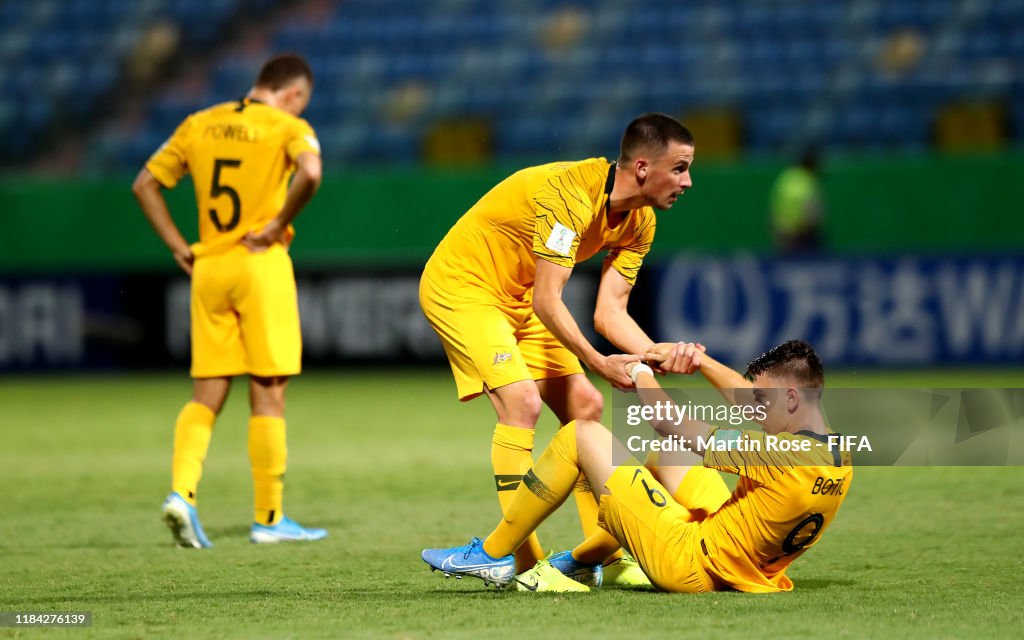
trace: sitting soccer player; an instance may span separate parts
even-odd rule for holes
[[[660,466],[642,467],[604,426],[581,419],[562,428],[524,479],[495,535],[456,548],[423,550],[422,557],[431,567],[451,575],[477,576],[490,584],[534,591],[537,586],[516,576],[512,551],[569,496],[580,473],[588,478],[600,503],[600,525],[609,535],[609,553],[620,545],[632,552],[653,584],[664,591],[697,592],[733,589],[748,592],[789,591],[794,585],[784,573],[792,562],[815,543],[833,519],[851,484],[853,471],[849,454],[831,450],[826,444],[829,431],[819,406],[825,376],[819,359],[808,343],[790,340],[749,362],[745,377],[707,356],[700,345],[688,344],[677,350],[673,371],[698,371],[733,404],[753,404],[764,432],[719,428],[694,420],[651,422],[661,436],[684,438],[703,459],[703,466],[686,467],[662,454]],[[630,363],[627,367],[643,403],[649,406],[670,401],[646,364]],[[576,558],[566,552],[553,559],[566,575],[581,574],[599,565],[602,558]],[[731,495],[717,470],[741,476]],[[766,447],[768,435],[797,447]],[[662,361],[664,353],[647,353],[647,360]],[[629,460],[617,468],[612,460]]]

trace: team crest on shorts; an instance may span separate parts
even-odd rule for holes
[[[499,352],[495,354],[492,365],[498,365],[506,362],[511,360],[512,356],[511,352]]]

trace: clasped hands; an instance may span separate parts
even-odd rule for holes
[[[674,373],[687,375],[695,373],[700,367],[702,356],[706,349],[702,344],[682,342],[667,342],[652,344],[641,357],[641,363],[651,366],[654,371],[660,374]],[[625,365],[627,374],[631,374],[634,367],[640,363],[630,362]]]

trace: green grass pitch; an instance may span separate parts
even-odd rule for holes
[[[721,593],[695,596],[606,590],[571,596],[486,591],[478,580],[444,580],[418,559],[422,547],[455,545],[488,533],[499,515],[489,470],[490,435],[494,419],[485,399],[460,406],[446,370],[315,374],[296,379],[289,390],[290,467],[286,489],[286,511],[301,522],[330,529],[330,538],[320,543],[258,547],[246,541],[252,499],[246,451],[244,384],[238,384],[216,429],[200,493],[200,512],[215,549],[199,552],[174,549],[158,515],[168,487],[172,420],[191,390],[185,376],[8,379],[0,382],[0,610],[93,611],[93,627],[69,630],[0,628],[0,637],[223,638],[646,638],[793,637],[960,638],[1019,637],[1024,624],[1021,572],[1024,553],[1024,468],[862,468],[834,524],[818,545],[790,568],[796,591],[768,596]],[[830,385],[873,383],[906,386],[1024,386],[1023,373],[994,373],[833,377]],[[571,500],[540,531],[543,546],[558,551],[578,542],[579,527]],[[553,418],[546,416],[538,432],[538,450],[554,432]]]

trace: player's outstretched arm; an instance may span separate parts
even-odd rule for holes
[[[623,367],[626,363],[639,361],[639,355],[620,355],[604,356],[593,347],[581,332],[578,325],[561,298],[563,289],[571,274],[571,269],[542,259],[537,259],[533,305],[534,313],[559,341],[575,355],[590,369],[607,380],[614,386],[620,388],[630,388],[634,385]]]
[[[603,266],[594,312],[594,328],[623,353],[643,353],[653,342],[628,313],[628,302],[633,286],[607,261]]]
[[[663,389],[656,379],[652,369],[643,363],[637,363],[626,366],[635,384],[639,396],[644,406],[653,408],[654,419],[648,421],[660,435],[677,437],[690,444],[694,452],[703,454],[703,446],[712,428],[710,424],[697,420],[691,420],[685,412],[665,410],[670,406],[674,406],[675,402]],[[694,345],[689,345],[695,348],[686,352],[685,369],[696,370],[700,365],[703,352]]]
[[[289,226],[315,194],[322,182],[322,165],[320,156],[311,152],[302,152],[296,158],[297,169],[287,193],[285,203],[278,215],[259,232],[247,234],[242,241],[251,251],[262,251],[277,242],[281,242]]]
[[[699,368],[702,375],[714,386],[720,391],[736,390],[743,389],[751,389],[753,385],[743,375],[709,356],[704,354],[701,360]]]
[[[628,313],[628,299],[633,287],[611,264],[606,262],[604,268],[595,306],[594,322],[596,330],[613,344],[625,353],[658,353],[664,355],[664,359],[643,359],[660,374],[675,373],[690,374],[695,371],[687,369],[688,364],[684,362],[681,350],[682,343],[654,343]]]
[[[187,274],[191,276],[194,257],[188,244],[173,221],[162,193],[162,186],[148,170],[143,168],[133,182],[132,191],[145,215],[161,239],[170,250],[179,267]]]

